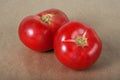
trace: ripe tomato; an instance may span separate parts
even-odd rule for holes
[[[20,39],[26,46],[36,51],[39,51],[40,52],[49,50],[53,48],[53,41],[54,35],[58,28],[62,26],[64,24],[69,21],[66,15],[61,11],[57,9],[50,9],[45,11],[44,11],[38,14],[29,16],[23,19],[21,23],[20,22],[19,31],[18,29]]]
[[[69,67],[74,69],[81,70],[79,69],[84,69],[89,67],[96,62],[96,61],[100,55],[102,47],[102,44],[100,39],[94,30],[88,26],[80,22],[70,22],[64,25],[57,31],[54,42],[54,51],[56,56],[59,60],[60,62]]]

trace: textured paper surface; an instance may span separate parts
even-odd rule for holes
[[[119,36],[120,30],[120,0],[0,0],[0,80],[120,80],[120,46],[119,48],[120,42],[120,34]],[[24,46],[20,41],[17,34],[18,28],[20,22],[25,16],[32,15],[36,14],[42,11],[51,8],[56,8],[61,10],[65,12],[71,20],[76,20],[81,21],[94,28],[100,37],[103,43],[103,47],[102,54],[98,60],[93,66],[88,69],[80,71],[76,71],[71,69],[64,66],[60,63],[59,62],[54,55],[53,51],[48,52],[44,53],[38,53],[31,50]]]

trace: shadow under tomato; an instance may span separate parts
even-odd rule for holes
[[[47,54],[54,53],[54,50],[52,49],[50,50],[42,52],[45,53],[49,53]]]

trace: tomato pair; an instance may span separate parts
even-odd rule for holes
[[[26,17],[21,23],[19,29],[19,35],[22,42],[28,47],[36,51],[42,52],[43,51],[49,50],[53,48],[53,43],[54,45],[54,51],[56,56],[61,63],[73,69],[78,69],[76,70],[83,69],[84,69],[91,66],[93,64],[94,64],[100,55],[101,50],[102,48],[102,44],[100,39],[94,30],[90,27],[80,22],[75,21],[69,22],[69,20],[65,13],[59,10],[55,9],[52,9],[44,11],[43,12],[39,14]]]

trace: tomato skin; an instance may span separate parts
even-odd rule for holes
[[[21,22],[19,26],[18,32],[20,40],[25,44],[23,45],[25,45],[31,49],[36,51],[41,52],[49,50],[53,48],[53,45],[54,35],[58,29],[62,25],[69,21],[67,17],[62,11],[55,9],[54,8],[51,12],[51,9],[49,10],[44,11],[39,14],[28,16],[24,18]],[[43,19],[42,21],[42,18],[49,21],[45,22]],[[49,17],[47,14],[52,15],[52,16]],[[58,13],[55,14],[51,14],[55,12],[56,12]],[[42,13],[42,17],[41,15]],[[45,18],[44,16],[45,14]],[[47,15],[47,18],[46,16]]]
[[[61,63],[73,69],[79,70],[88,68],[89,67],[96,62],[100,55],[102,47],[102,43],[100,39],[94,30],[86,25],[80,22],[74,21],[72,22],[70,22],[64,25],[57,31],[54,41],[54,51],[56,56]],[[75,41],[77,36],[85,36],[86,42],[87,40],[87,45],[83,46],[77,45]]]

